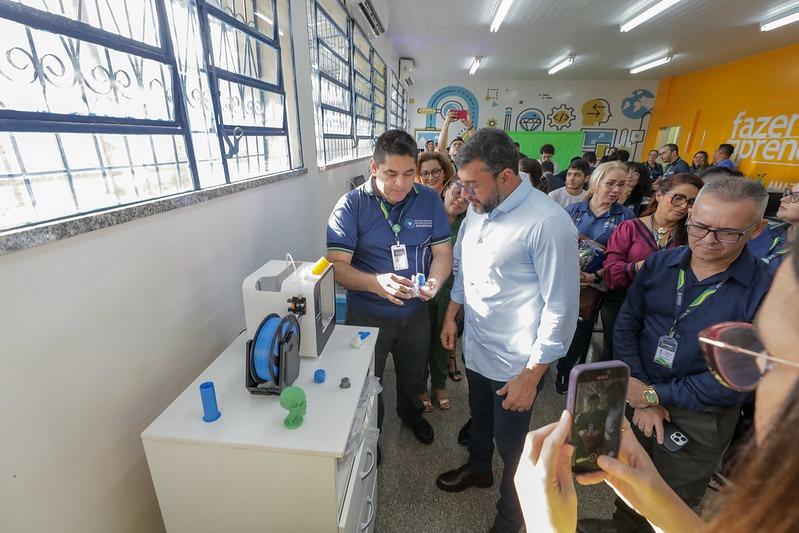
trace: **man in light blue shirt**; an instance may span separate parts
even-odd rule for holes
[[[492,531],[517,533],[524,523],[512,479],[529,429],[532,408],[540,381],[551,363],[564,355],[568,348],[577,323],[579,292],[579,272],[576,228],[563,209],[517,174],[518,152],[509,136],[500,130],[483,128],[461,148],[457,162],[464,195],[470,202],[469,212],[460,229],[455,249],[455,279],[441,335],[443,346],[453,349],[457,333],[455,318],[463,308],[465,324],[463,339],[472,423],[469,441],[469,462],[459,468],[439,475],[437,486],[444,491],[459,492],[471,486],[487,487],[493,484],[491,463],[495,441],[504,465],[496,516]]]

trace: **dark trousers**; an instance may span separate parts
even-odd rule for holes
[[[578,319],[578,323],[573,338],[566,355],[558,360],[557,367],[558,374],[568,377],[571,370],[576,364],[585,362],[588,350],[590,346],[594,326],[598,313],[596,313],[590,320]]]
[[[608,361],[613,360],[613,336],[615,328],[615,324],[626,296],[626,290],[609,290],[602,301],[601,314],[603,330],[603,352],[601,358],[602,361]]]
[[[444,318],[448,304],[448,300],[441,302],[434,299],[427,302],[431,328],[429,354],[427,364],[425,370],[429,367],[429,373],[431,388],[440,390],[445,388],[448,369],[448,361],[453,352],[444,348],[440,339],[441,330],[443,326]],[[428,374],[426,371],[425,382]]]
[[[505,398],[497,395],[496,391],[504,386],[505,382],[493,381],[467,368],[466,372],[469,388],[469,403],[472,422],[468,444],[469,458],[469,465],[476,470],[485,472],[491,469],[492,458],[495,444],[503,463],[503,469],[494,528],[500,532],[518,532],[524,523],[513,479],[523,450],[524,441],[530,425],[532,409],[524,412],[515,412],[504,409],[501,404]],[[538,382],[540,391],[542,382]]]
[[[426,388],[425,376],[427,356],[430,344],[430,324],[426,305],[421,305],[417,311],[407,317],[387,319],[374,317],[348,310],[345,324],[379,328],[379,335],[376,343],[374,371],[381,383],[389,351],[393,356],[396,378],[396,410],[400,419],[411,424],[422,418],[423,407],[418,397]],[[378,427],[382,428],[384,413],[383,393],[378,395]]]
[[[668,409],[670,413],[672,422],[690,441],[685,447],[676,453],[670,452],[656,442],[654,438],[648,438],[634,428],[636,436],[652,459],[655,466],[660,474],[672,489],[692,508],[697,508],[705,495],[708,483],[720,464],[721,459],[729,445],[734,433],[740,410],[740,406],[726,407],[719,413],[698,412],[674,407]],[[648,522],[617,498],[613,521],[619,531],[648,533],[653,531]],[[628,410],[628,418],[632,420],[632,412]]]

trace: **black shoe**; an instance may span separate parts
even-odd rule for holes
[[[378,468],[381,464],[381,449],[378,443],[376,446],[376,465]]]
[[[411,428],[416,439],[420,442],[427,445],[433,443],[434,439],[434,432],[432,427],[424,418],[420,418],[418,421],[410,422],[403,422]]]
[[[481,473],[474,470],[467,463],[459,468],[443,473],[437,477],[436,484],[439,489],[449,492],[460,492],[472,486],[487,488],[493,486],[493,476],[491,470]]]
[[[470,437],[470,433],[472,422],[471,417],[460,430],[458,434],[457,440],[459,445],[463,446],[467,446]]]
[[[568,376],[561,374],[559,371],[554,382],[554,388],[557,393],[562,395],[568,393]]]
[[[621,530],[617,528],[615,523],[611,520],[603,519],[592,519],[584,519],[578,520],[576,533],[621,533]]]

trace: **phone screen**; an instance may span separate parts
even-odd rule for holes
[[[599,455],[617,456],[620,443],[622,421],[624,416],[626,395],[629,371],[625,364],[617,362],[610,362],[587,365],[577,365],[573,371],[573,381],[570,385],[570,395],[573,399],[572,413],[573,423],[570,438],[575,450],[573,457],[573,471],[577,473],[595,471],[599,469],[596,462]]]
[[[467,116],[467,111],[465,110],[456,110],[455,109],[454,114],[455,119],[460,120],[465,119]]]

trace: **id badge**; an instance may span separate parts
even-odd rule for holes
[[[658,342],[657,348],[654,359],[654,362],[668,368],[672,368],[674,360],[675,359],[678,347],[678,342],[673,338],[669,336],[661,336]]]
[[[409,266],[406,247],[404,244],[399,244],[391,246],[391,253],[393,262],[394,270],[396,271],[407,270]]]

